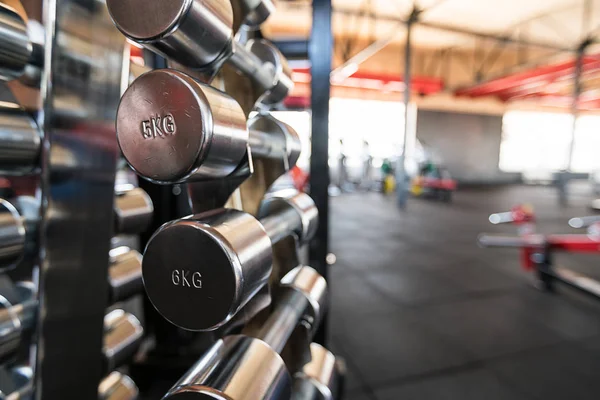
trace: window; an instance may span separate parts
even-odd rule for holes
[[[509,111],[504,116],[502,141],[500,153],[500,169],[507,172],[551,172],[566,169],[568,165],[573,118],[570,114],[541,112]],[[597,151],[600,147],[600,116],[590,115],[585,115],[578,118],[575,135],[575,144],[573,153],[572,170],[576,172],[582,172],[589,173],[600,169],[600,159],[597,155]]]

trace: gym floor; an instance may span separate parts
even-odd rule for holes
[[[531,276],[520,269],[517,249],[481,249],[476,246],[478,233],[515,233],[515,226],[492,226],[487,220],[489,213],[506,210],[522,201],[535,206],[539,233],[576,232],[566,225],[570,217],[589,214],[586,204],[591,199],[589,185],[574,193],[570,207],[558,207],[555,189],[547,187],[507,186],[493,188],[461,189],[450,204],[422,199],[410,199],[406,212],[397,210],[394,196],[385,197],[378,193],[351,193],[331,199],[331,249],[338,261],[330,269],[331,303],[328,347],[345,358],[348,367],[347,400],[445,400],[598,399],[600,394],[600,303],[560,285],[558,294],[548,294],[533,288]],[[599,255],[560,255],[557,263],[600,278]]]

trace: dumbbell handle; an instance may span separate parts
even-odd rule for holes
[[[25,244],[26,234],[24,220],[14,206],[9,202],[0,198],[0,269],[10,268],[17,264],[22,259]]]
[[[144,330],[139,320],[132,314],[116,309],[105,316],[104,325],[104,341],[103,345],[104,361],[104,369],[109,372],[123,364],[126,361],[136,352],[143,338]]]
[[[37,306],[37,301],[30,299],[21,303],[15,304],[1,310],[0,313],[0,326],[6,328],[8,324],[14,323],[14,319],[15,317],[18,321],[12,329],[3,329],[0,335],[0,343],[5,336],[9,336],[14,331],[30,328],[33,324],[33,315]]]
[[[10,304],[4,297],[0,296],[0,301],[2,304],[0,311],[0,360],[4,360],[10,357],[19,346],[21,339],[21,334],[23,330],[28,329],[33,326],[35,312],[37,308],[37,302],[33,296],[33,292],[28,292],[22,302],[14,305]],[[23,286],[23,289],[30,290],[28,286]]]
[[[588,227],[595,223],[600,222],[600,216],[594,215],[595,216],[591,216],[579,217],[571,218],[568,223],[573,228],[581,228]]]
[[[277,159],[282,159],[288,156],[285,142],[265,132],[253,129],[249,129],[249,139],[248,143],[251,149],[252,155],[264,158]]]
[[[483,247],[505,247],[522,248],[527,247],[540,246],[544,244],[543,236],[539,235],[519,236],[496,235],[482,234],[478,236],[478,244]]]
[[[510,223],[514,222],[513,213],[511,212],[502,212],[498,213],[490,214],[489,219],[490,223],[495,224],[493,225],[499,224]]]
[[[136,251],[123,246],[112,250],[109,254],[110,258],[109,274],[110,298],[111,303],[114,303],[125,300],[144,291],[143,288],[141,264],[142,256]]]
[[[302,226],[302,222],[301,217],[295,208],[287,208],[267,216],[259,220],[273,244],[276,243],[287,237],[292,233],[298,231]]]
[[[306,296],[301,293],[294,290],[287,290],[278,303],[275,309],[263,326],[257,337],[269,345],[272,349],[278,353],[282,351],[294,331],[303,317],[307,314],[307,309],[310,305]]]
[[[143,232],[148,226],[152,219],[154,210],[151,198],[148,195],[143,189],[133,187],[130,185],[118,185],[115,189],[116,194],[114,207],[115,223],[115,230],[117,234],[138,234]]]
[[[256,83],[260,87],[265,90],[268,90],[272,88],[274,83],[274,66],[264,63],[259,58],[237,42],[233,40],[233,53],[228,61],[233,66],[242,72]]]
[[[139,395],[139,390],[136,385],[130,377],[119,372],[114,371],[101,381],[98,392],[99,396],[98,395],[99,400],[136,400]]]
[[[26,23],[17,12],[7,5],[0,4],[0,80],[9,81],[20,77],[31,58],[33,51],[33,46],[28,36]]]

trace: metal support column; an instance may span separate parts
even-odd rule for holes
[[[572,172],[573,155],[575,146],[575,137],[577,121],[579,113],[579,100],[582,90],[581,78],[583,70],[583,60],[585,53],[587,47],[592,44],[592,40],[589,36],[590,22],[592,7],[592,0],[584,0],[583,4],[582,25],[582,33],[585,37],[577,48],[575,66],[573,89],[573,98],[572,107],[573,123],[569,148],[568,161],[567,168],[568,172]]]
[[[273,43],[282,53],[288,60],[304,60],[308,59],[308,55],[309,43],[307,40],[282,40],[278,41],[273,41]]]
[[[573,89],[573,99],[571,111],[572,112],[573,120],[570,142],[567,168],[570,173],[572,169],[574,146],[575,148],[575,142],[576,126],[579,113],[579,100],[582,90],[581,78],[583,66],[583,58],[585,54],[585,50],[589,43],[588,41],[584,41],[577,50],[576,56]]]
[[[311,87],[312,133],[310,171],[310,193],[319,211],[319,227],[310,247],[310,258],[311,264],[323,277],[328,278],[326,259],[328,253],[329,231],[329,201],[328,190],[330,179],[328,160],[329,156],[329,111],[330,89],[330,77],[333,47],[332,20],[332,7],[331,0],[313,0],[313,15],[312,30],[309,48],[309,57],[311,64],[312,78]],[[326,325],[324,323],[315,340],[319,342],[324,342]]]
[[[411,38],[413,25],[418,20],[419,11],[414,8],[406,24],[406,38],[404,58],[404,82],[405,86],[404,91],[404,137],[402,147],[402,152],[398,161],[396,176],[397,183],[396,187],[397,195],[397,200],[399,208],[404,209],[406,206],[408,195],[408,176],[406,170],[406,157],[409,123],[409,105],[411,98],[411,72],[412,50],[412,45]]]
[[[114,120],[120,94],[125,41],[110,19],[104,2],[70,0],[49,0],[43,2],[45,34],[44,68],[41,81],[42,108],[37,121],[44,132],[40,193],[42,206],[39,232],[40,260],[37,276],[40,309],[37,318],[37,351],[35,363],[35,399],[61,399],[65,400],[98,399],[98,384],[108,371],[103,371],[103,328],[108,299],[108,269],[111,238],[114,234],[113,221],[114,186],[118,149],[114,129]]]
[[[577,50],[575,64],[572,106],[571,110],[573,118],[570,142],[568,152],[567,166],[566,170],[558,174],[556,183],[559,196],[559,203],[565,206],[568,202],[568,187],[573,165],[573,160],[576,138],[576,131],[579,112],[579,100],[582,90],[582,85],[581,80],[583,69],[583,60],[586,48],[592,43],[588,38],[581,43]]]

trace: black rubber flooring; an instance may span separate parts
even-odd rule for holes
[[[345,358],[348,366],[347,400],[445,400],[600,399],[600,303],[562,286],[556,295],[534,289],[531,275],[520,269],[518,250],[512,249],[480,249],[475,240],[479,232],[514,233],[514,226],[491,226],[486,218],[491,212],[507,210],[516,203],[525,202],[535,205],[539,232],[576,232],[566,225],[571,216],[590,214],[585,206],[591,198],[588,186],[576,191],[569,207],[558,207],[555,190],[547,187],[510,186],[494,188],[459,190],[451,205],[423,199],[411,199],[406,211],[398,211],[394,198],[375,193],[353,193],[331,198],[331,249],[338,261],[330,268],[331,305],[329,327],[329,348]],[[563,255],[557,258],[560,264],[600,278],[600,255]]]

